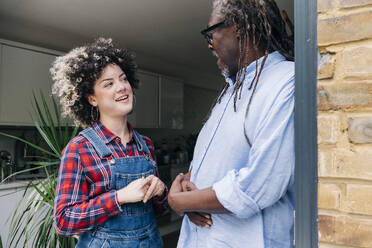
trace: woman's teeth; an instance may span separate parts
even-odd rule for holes
[[[123,96],[117,99],[116,100],[116,101],[120,101],[125,100],[128,98],[128,95],[124,96]]]

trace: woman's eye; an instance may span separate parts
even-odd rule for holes
[[[121,81],[127,81],[127,79],[128,78],[125,77],[121,78]]]
[[[110,82],[106,82],[104,85],[104,87],[108,87],[112,85],[114,83]]]

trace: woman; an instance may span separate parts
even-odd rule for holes
[[[124,49],[119,49],[114,47],[111,39],[99,38],[92,44],[74,49],[67,54],[56,59],[51,70],[54,82],[53,91],[60,99],[64,115],[71,117],[77,124],[87,128],[69,142],[63,152],[57,182],[54,212],[54,216],[58,233],[65,236],[82,233],[76,247],[162,247],[162,242],[156,224],[154,216],[154,209],[165,210],[167,194],[164,183],[157,177],[157,169],[154,157],[154,147],[150,139],[139,134],[133,129],[127,121],[127,115],[132,112],[134,99],[133,89],[137,88],[136,69],[133,55]]]

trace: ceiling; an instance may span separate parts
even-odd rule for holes
[[[114,42],[136,52],[138,63],[141,69],[147,70],[183,78],[189,83],[208,88],[216,88],[214,80],[220,80],[220,73],[217,68],[215,59],[210,53],[203,38],[200,34],[200,30],[206,27],[211,9],[212,0],[155,0],[26,0],[0,0],[0,38],[56,50],[64,52],[74,47],[91,41],[95,38],[100,36],[113,38]],[[293,21],[293,0],[277,0],[279,7],[286,9]]]

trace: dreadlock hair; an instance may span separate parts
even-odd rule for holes
[[[248,114],[249,108],[268,55],[270,52],[279,51],[288,61],[294,61],[294,50],[293,33],[291,36],[287,33],[286,26],[278,7],[274,0],[214,0],[213,4],[213,8],[219,8],[219,15],[224,18],[226,25],[234,24],[239,38],[239,45],[238,72],[236,76],[236,80],[233,91],[234,97],[234,111],[236,111],[236,102],[241,96],[242,86],[244,82],[246,74],[246,66],[245,61],[248,49],[247,44],[251,45],[257,57],[260,52],[265,54],[259,69],[257,59],[255,74],[248,87],[250,91],[253,87],[253,91],[249,100],[246,111],[246,117]],[[211,107],[213,108],[217,102],[220,102],[228,87],[227,83]],[[248,143],[251,147],[251,143],[245,131],[245,136]]]

